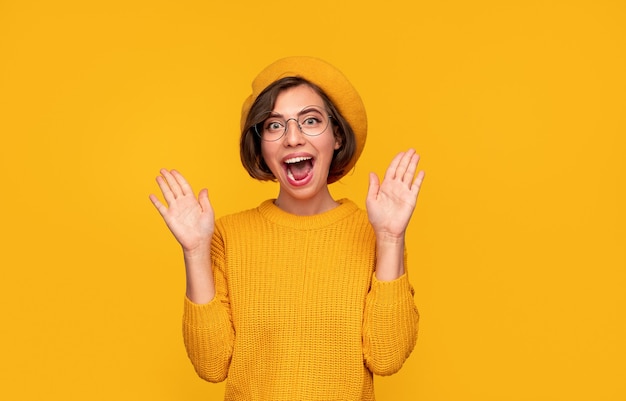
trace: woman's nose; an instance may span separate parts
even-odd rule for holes
[[[299,124],[297,120],[293,119],[286,120],[285,130],[286,128],[285,138],[285,142],[290,145],[299,144],[304,141],[304,136],[302,132]],[[289,123],[293,122],[293,124]]]

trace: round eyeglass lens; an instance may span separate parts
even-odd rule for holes
[[[330,118],[326,110],[318,106],[307,106],[298,113],[297,117],[286,119],[281,114],[271,111],[262,114],[258,119],[260,122],[254,126],[255,131],[259,137],[266,141],[275,141],[283,137],[287,130],[290,122],[293,121],[301,132],[308,136],[317,136],[322,134],[327,128],[329,124]]]

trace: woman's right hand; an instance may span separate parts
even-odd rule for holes
[[[185,253],[207,253],[214,230],[214,213],[208,197],[208,189],[202,189],[196,197],[191,187],[184,177],[177,170],[160,169],[161,174],[156,179],[167,205],[166,207],[154,194],[150,194],[150,199],[164,220],[170,230],[182,247]]]

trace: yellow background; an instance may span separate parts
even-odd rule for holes
[[[422,317],[418,346],[399,374],[376,380],[379,400],[626,400],[626,211],[626,4],[621,1],[394,1],[374,2],[325,0],[312,2],[224,1],[0,1],[0,204],[2,235],[0,258],[0,400],[220,400],[223,387],[198,380],[183,350],[180,324],[184,279],[180,251],[147,197],[157,189],[154,179],[161,167],[181,169],[197,190],[207,185],[218,216],[253,206],[277,193],[275,184],[253,182],[239,164],[237,143],[240,105],[256,72],[275,59],[289,54],[323,57],[344,71],[361,93],[371,119],[368,143],[354,173],[331,187],[336,197],[350,197],[364,207],[368,171],[382,173],[395,152],[414,146],[421,154],[427,177],[408,237],[411,276]]]

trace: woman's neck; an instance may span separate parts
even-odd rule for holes
[[[318,193],[314,198],[299,198],[287,195],[281,191],[274,202],[277,207],[286,212],[296,215],[307,216],[319,214],[330,210],[338,206],[338,202],[334,200],[329,191],[325,191]]]

